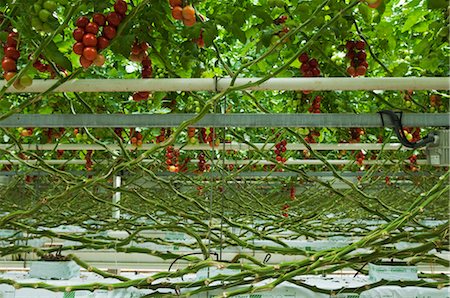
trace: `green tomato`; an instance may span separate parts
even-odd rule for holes
[[[199,101],[194,101],[194,105],[196,106],[200,106],[200,105]]]
[[[406,107],[410,108],[412,105],[411,101],[409,100],[408,99],[405,103]]]
[[[201,112],[201,108],[200,107],[196,107],[195,109],[195,113],[200,113]]]
[[[44,9],[41,9],[38,14],[40,20],[45,23],[46,22],[47,22],[51,15],[51,14],[48,10]]]
[[[20,84],[25,87],[28,87],[32,85],[32,81],[33,81],[31,77],[27,75],[23,75],[20,79]]]
[[[445,110],[445,109],[444,105],[440,105],[438,109],[439,109],[440,112],[444,112]]]
[[[33,6],[33,9],[36,14],[38,14],[42,8],[41,5],[40,5],[37,3],[36,2]]]
[[[271,45],[274,45],[279,42],[280,38],[278,35],[273,35],[271,38]]]
[[[79,133],[75,136],[76,140],[78,140],[78,141],[82,140],[83,137],[81,133]]]
[[[59,4],[60,4],[64,6],[68,5],[69,1],[68,3],[68,0],[58,0]]]
[[[33,27],[37,30],[42,30],[43,28],[43,24],[39,18],[37,17],[32,17],[31,22],[32,27]]]
[[[48,23],[43,23],[43,27],[42,25],[43,29],[41,29],[45,32],[50,33],[54,31],[54,28]]]
[[[87,140],[88,139],[88,135],[87,134],[83,134],[82,136],[83,140]]]
[[[189,143],[193,145],[197,143],[197,139],[195,137],[191,137],[190,139],[189,137]]]
[[[58,6],[56,2],[48,0],[49,1],[45,1],[43,5],[44,8],[49,11],[52,12],[56,10]]]
[[[433,113],[436,111],[435,107],[430,107],[430,112]]]

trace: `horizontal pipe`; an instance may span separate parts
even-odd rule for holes
[[[245,90],[311,90],[315,91],[348,90],[450,90],[450,83],[448,77],[397,77],[375,78],[356,78],[332,77],[330,78],[273,78],[266,81],[257,86],[249,87],[244,87]],[[77,79],[66,82],[54,90],[54,92],[123,92],[146,91],[163,91],[167,92],[176,91],[223,91],[230,87],[231,82],[231,78],[218,78],[217,80],[213,78],[163,78],[160,79]],[[13,87],[8,88],[7,92],[12,93],[40,93],[46,91],[58,81],[56,80],[34,80],[32,86],[28,87],[23,90],[18,90]],[[260,78],[238,78],[235,82],[234,87],[242,87],[253,82],[260,80]],[[6,84],[6,81],[0,81],[0,89]]]
[[[320,144],[315,143],[309,144],[313,151],[354,150],[372,150],[376,151],[383,150],[385,151],[410,150],[399,143],[389,143],[385,144],[379,143],[348,143]],[[56,150],[73,151],[84,150],[103,151],[107,150],[112,151],[122,150],[120,146],[115,144],[109,144],[104,146],[96,144],[21,144],[23,150],[30,151],[52,151]],[[221,151],[225,150],[252,151],[253,147],[243,143],[222,143],[213,149]],[[213,148],[208,144],[196,144],[192,145],[176,144],[172,147],[179,150],[191,151],[210,150]],[[135,150],[144,151],[153,149],[156,145],[154,144],[144,144],[138,147],[129,144],[123,146],[127,150]],[[296,143],[288,143],[285,148],[289,151],[299,151],[307,149],[305,145]],[[254,143],[253,145],[259,150],[273,150],[275,145],[274,143]],[[0,144],[0,150],[18,151],[19,147],[13,144]],[[422,147],[417,150],[423,149]]]
[[[384,122],[379,114],[347,114],[343,113],[301,114],[236,114],[208,114],[191,126],[199,127],[279,127],[392,127],[393,123],[389,117],[384,117]],[[96,128],[119,127],[177,127],[183,122],[193,118],[196,114],[77,114],[15,114],[5,119],[0,121],[0,127],[46,127],[50,128],[63,127],[87,127]],[[402,117],[403,126],[422,127],[450,127],[450,118],[448,113],[405,113]]]
[[[245,165],[249,164],[260,165],[273,165],[278,163],[265,160],[216,160],[213,164],[218,165],[224,164],[227,165]],[[87,161],[80,159],[64,160],[55,159],[51,160],[44,160],[45,163],[51,165],[84,165]],[[288,165],[321,165],[325,164],[321,160],[309,159],[300,159],[296,160],[288,160],[283,164]],[[40,164],[40,161],[29,159],[31,160],[0,160],[0,165],[17,164],[24,164],[33,165]],[[378,164],[389,165],[396,164],[402,161],[394,160],[390,161],[380,160],[365,160],[362,164],[371,165]],[[343,159],[341,160],[326,160],[333,165],[345,165],[355,163],[355,160],[347,160]],[[150,164],[159,164],[161,161],[149,159],[145,159],[140,162]],[[417,165],[423,165],[428,164],[427,160],[417,160]],[[95,164],[105,164],[105,161],[91,161]],[[189,163],[198,163],[200,160],[192,159]],[[404,163],[409,163],[409,160],[405,160]],[[210,161],[206,161],[206,164],[210,164]]]

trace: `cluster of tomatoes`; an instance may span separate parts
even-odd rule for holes
[[[136,41],[133,45],[131,50],[130,59],[135,62],[140,62],[142,66],[142,70],[141,72],[142,78],[151,78],[153,73],[152,62],[150,58],[147,53],[148,46],[149,45],[145,42],[140,43]],[[135,92],[132,97],[134,101],[139,101],[146,100],[150,97],[150,92],[146,91],[141,91],[139,92]]]
[[[93,152],[92,150],[88,150],[85,156],[85,167],[87,171],[91,171],[92,169],[93,164],[92,157]]]
[[[18,128],[19,132],[22,137],[28,137],[33,135],[34,128]]]
[[[209,128],[209,132],[207,137],[206,140],[208,144],[212,147],[217,146],[220,144],[220,140],[215,132],[214,128]]]
[[[288,16],[284,15],[282,15],[273,21],[275,25],[280,25],[285,23],[288,18]]]
[[[17,73],[17,62],[20,56],[18,37],[19,37],[17,33],[11,30],[10,31],[7,36],[6,43],[3,44],[4,55],[2,59],[2,63],[1,65],[4,72],[3,76],[5,80],[10,81]],[[14,87],[19,90],[21,90],[31,85],[32,83],[32,78],[27,75],[23,75],[14,82]]]
[[[351,137],[349,142],[352,143],[356,143],[360,142],[360,137],[365,133],[363,129],[361,128],[350,128],[350,135]]]
[[[166,149],[166,163],[168,171],[173,173],[177,173],[179,170],[179,166],[178,162],[179,158],[179,150],[175,150],[173,146],[168,146]]]
[[[98,52],[108,47],[111,40],[117,35],[117,28],[125,17],[127,10],[127,3],[123,0],[117,0],[114,5],[114,11],[105,16],[103,13],[95,13],[92,18],[92,20],[85,16],[79,17],[76,22],[77,28],[73,31],[73,36],[76,41],[73,47],[73,51],[80,56],[80,64],[85,68],[87,68],[93,64],[97,66],[102,66],[105,61],[105,57]],[[98,36],[102,27],[102,35]]]
[[[191,5],[187,5],[183,7],[183,1],[181,0],[169,0],[169,5],[170,3],[172,17],[177,20],[182,20],[184,25],[189,27],[194,25],[196,22],[196,14],[195,10]]]
[[[306,53],[302,53],[298,58],[301,63],[300,70],[300,71],[304,77],[319,77],[321,73],[319,67],[318,61],[314,58],[309,58],[308,54]]]
[[[33,64],[33,67],[38,71],[42,73],[49,73],[51,78],[54,78],[56,74],[50,64],[47,64],[43,62],[44,58],[41,54]]]
[[[139,132],[134,131],[134,129],[133,128],[130,132],[130,142],[133,146],[138,147],[142,146],[143,142],[143,137],[141,133]]]
[[[85,133],[80,132],[79,128],[75,128],[74,131],[74,135],[76,139],[76,140],[80,141],[82,140],[86,140],[88,139],[88,135]]]
[[[171,129],[169,128],[166,130],[165,128],[161,128],[160,130],[160,134],[156,137],[156,143],[161,143],[165,141],[166,139],[167,136],[168,138],[171,134]]]
[[[293,200],[291,201],[295,200],[296,196],[296,190],[294,186],[291,186],[290,189],[290,200]]]
[[[286,148],[287,142],[284,138],[283,140],[275,144],[275,149],[274,151],[276,155],[276,158],[277,162],[285,163],[286,162],[286,158],[283,156],[282,155],[286,152]]]
[[[282,216],[284,217],[288,217],[288,215],[289,217],[288,210],[290,207],[290,205],[286,203],[286,204],[283,205],[281,209],[282,211]]]
[[[122,140],[120,141],[124,141],[124,138],[122,134],[123,130],[123,128],[117,127],[115,128],[114,129],[114,133]]]
[[[420,140],[421,139],[420,134],[420,128],[406,127],[404,127],[403,130],[404,133],[406,138],[409,142],[416,142]]]
[[[418,155],[414,154],[410,156],[409,159],[410,164],[408,166],[410,170],[414,172],[418,170],[417,163],[417,156]]]
[[[197,143],[197,139],[195,138],[196,130],[194,127],[188,127],[187,133],[188,141],[191,144],[195,144]]]
[[[60,127],[57,131],[51,128],[48,128],[45,133],[45,134],[47,137],[47,143],[52,143],[53,139],[54,138],[58,139],[62,137],[63,136],[65,132],[65,128]]]
[[[198,172],[204,172],[208,170],[209,170],[209,165],[206,164],[206,157],[204,153],[200,153],[198,156]]]
[[[307,136],[304,138],[307,143],[316,143],[315,137],[319,137],[320,136],[320,132],[315,130],[310,130]]]
[[[430,96],[430,112],[434,113],[434,112],[438,110],[440,111],[444,111],[444,105],[443,107],[441,96],[434,94]]]
[[[199,130],[198,139],[200,143],[207,143],[207,135],[206,131],[207,132],[206,128],[202,128]]]
[[[367,56],[365,50],[366,44],[364,40],[355,41],[351,40],[346,43],[347,54],[346,56],[350,61],[350,65],[347,69],[347,73],[352,77],[363,76],[365,75],[368,67],[368,64],[366,60]]]
[[[365,154],[361,149],[356,155],[356,161],[357,165],[362,166],[363,164],[364,159],[365,161]]]
[[[54,14],[57,12],[58,7],[64,7],[68,5],[68,0],[60,0],[56,1],[48,0],[38,0],[33,4],[32,8],[32,12],[31,23],[33,28],[38,31],[51,32],[57,28],[59,24],[58,19]]]
[[[317,95],[314,99],[311,106],[308,109],[309,112],[312,113],[320,113],[320,109],[322,97],[318,95]]]

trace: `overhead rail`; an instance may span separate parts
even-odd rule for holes
[[[365,78],[330,77],[326,78],[271,78],[256,86],[249,85],[258,81],[262,78],[237,78],[234,83],[233,87],[243,88],[243,90],[254,90],[265,91],[269,90],[290,91],[300,90],[323,91],[327,91],[374,90],[450,90],[450,82],[448,77],[395,77]],[[162,91],[166,92],[179,91],[204,91],[219,92],[230,88],[232,82],[232,78],[161,78],[159,79],[77,79],[71,80],[57,87],[53,92],[124,92],[147,91]],[[7,92],[12,93],[40,93],[46,91],[59,81],[55,80],[34,80],[32,85],[22,90],[18,90],[13,87],[8,87]],[[0,88],[4,87],[6,83],[4,80],[0,82]]]
[[[403,149],[410,150],[399,143],[389,143],[385,144],[379,143],[332,143],[324,144],[314,143],[309,145],[313,150],[318,151],[349,150],[372,150],[377,151],[381,150],[388,151],[394,151]],[[108,144],[104,146],[97,144],[53,144],[21,144],[22,149],[28,151],[51,151],[55,150],[74,151],[82,150],[105,151],[120,151],[122,148],[117,144]],[[233,143],[221,143],[213,148],[220,151],[237,150],[249,151],[255,150],[253,147],[243,143],[231,142]],[[174,149],[181,149],[187,151],[211,150],[211,146],[208,144],[173,144]],[[129,150],[133,150],[144,151],[153,149],[156,145],[154,144],[144,144],[138,147],[130,144],[125,144],[124,149]],[[288,143],[285,148],[290,151],[295,151],[308,149],[305,145],[297,143]],[[275,147],[275,143],[252,143],[258,150],[271,150]],[[20,148],[14,144],[0,144],[0,150],[18,151]]]
[[[0,160],[0,165],[7,165],[11,164],[16,165],[23,164],[34,165],[43,163],[50,165],[82,165],[86,164],[86,160],[80,159],[74,159],[68,160],[62,159],[42,160],[44,161],[30,159],[26,160]],[[214,160],[215,165],[221,164],[228,165],[246,165],[250,164],[255,165],[275,165],[279,163],[264,160]],[[299,159],[291,160],[289,159],[283,164],[288,165],[324,165],[323,161],[316,159]],[[363,165],[391,165],[401,163],[410,163],[409,159],[404,161],[396,160],[388,161],[382,160],[364,160]],[[327,160],[328,163],[334,165],[344,165],[356,163],[355,160],[342,159],[342,160],[337,159],[335,160]],[[161,164],[161,160],[145,159],[140,162],[142,163],[151,164]],[[415,162],[419,165],[426,165],[428,164],[427,160],[418,160]],[[94,164],[107,164],[107,161],[93,161]],[[198,159],[193,159],[189,162],[196,164],[200,161]],[[211,164],[211,161],[206,161],[206,164]]]
[[[191,127],[241,127],[245,128],[270,127],[345,127],[394,127],[392,120],[388,118],[383,120],[378,113],[366,114],[332,113],[310,114],[261,114],[238,113],[234,114],[207,114]],[[119,127],[178,127],[182,122],[192,119],[197,114],[71,114],[15,114],[5,119],[0,121],[0,127],[44,127],[48,128],[67,127],[77,128],[82,127],[98,128]],[[402,125],[416,127],[450,127],[450,118],[448,113],[406,113],[402,115]]]

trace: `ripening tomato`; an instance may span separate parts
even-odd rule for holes
[[[83,57],[90,61],[94,61],[97,56],[97,52],[96,48],[92,47],[85,47],[83,50]]]
[[[2,67],[5,72],[12,72],[16,71],[16,64],[15,60],[7,57],[4,57],[2,60]]]

